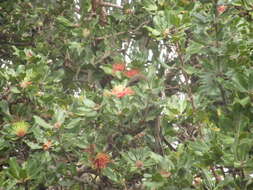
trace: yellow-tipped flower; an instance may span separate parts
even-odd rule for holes
[[[18,136],[18,137],[22,137],[26,135],[28,130],[29,124],[27,122],[23,121],[20,121],[13,123],[13,128],[14,134]]]

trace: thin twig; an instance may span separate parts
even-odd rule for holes
[[[164,151],[162,145],[162,139],[161,135],[162,133],[161,129],[162,131],[161,126],[161,116],[158,116],[155,121],[155,125],[154,134],[155,141],[156,153],[158,153],[163,156],[164,155]]]
[[[215,178],[217,185],[221,180],[219,176],[218,176],[216,172],[214,167],[211,167],[211,169],[212,173]]]
[[[102,37],[98,37],[94,39],[96,40],[103,40],[117,36],[129,33],[133,33],[132,34],[138,31],[139,30],[145,25],[150,23],[150,21],[146,21],[142,23],[139,25],[139,26],[132,30],[119,32],[111,35],[107,35]]]
[[[162,139],[163,141],[171,150],[176,151],[176,150],[167,140],[163,135]]]
[[[14,42],[4,41],[0,41],[0,45],[1,44],[5,45],[3,44],[7,45],[22,46],[32,46],[36,45],[32,42]]]
[[[190,85],[189,79],[188,75],[184,69],[184,61],[182,56],[181,51],[179,44],[180,43],[176,43],[176,48],[179,59],[181,65],[180,65],[182,72],[183,75],[187,84],[187,92],[190,99],[192,106],[194,112],[196,109],[193,97],[192,92]]]
[[[111,7],[116,8],[123,9],[123,6],[111,3],[107,2],[101,2],[100,5],[104,7]]]

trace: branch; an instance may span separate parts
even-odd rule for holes
[[[116,8],[123,9],[123,6],[122,6],[115,4],[107,2],[103,2],[103,0],[100,4],[101,6],[106,7],[111,7]]]
[[[221,95],[223,102],[225,106],[228,104],[227,99],[226,93],[224,89],[220,83],[218,82],[217,82],[219,90],[220,90]]]
[[[216,172],[214,167],[211,167],[211,171],[213,175],[215,178],[217,184],[221,181],[220,176],[218,176]]]
[[[142,23],[134,29],[132,30],[121,32],[115,33],[117,34],[108,35],[101,37],[95,38],[95,40],[103,40],[117,36],[129,33],[134,33],[140,29],[145,25],[150,23],[150,21],[146,21]]]
[[[30,42],[12,42],[4,41],[0,41],[0,44],[12,45],[17,46],[34,46],[34,43]]]
[[[176,151],[176,150],[167,140],[163,135],[162,138],[163,141],[171,150]]]
[[[180,66],[181,69],[186,82],[187,82],[187,92],[190,99],[192,106],[194,112],[196,109],[192,93],[191,87],[188,85],[190,85],[189,83],[189,79],[188,75],[184,69],[184,61],[182,56],[181,51],[179,44],[180,43],[176,43],[176,48],[179,59],[181,65]]]
[[[88,167],[84,165],[82,167],[78,168],[77,169],[77,175],[80,176],[84,173],[88,173],[97,175],[97,171],[91,168],[92,167]]]
[[[120,53],[124,50],[117,50],[115,51],[107,51],[101,56],[96,60],[95,59],[94,65],[101,63],[102,61],[109,57],[114,55],[116,53]]]
[[[160,154],[160,155],[164,156],[164,151],[162,145],[162,139],[161,135],[162,137],[161,133],[162,135],[161,126],[161,116],[158,116],[155,121],[155,127],[154,131],[155,145],[156,153]]]

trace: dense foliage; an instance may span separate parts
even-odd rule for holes
[[[131,0],[111,1],[93,0],[0,0],[0,169],[0,190],[24,190],[67,189],[71,190],[96,189],[209,190],[253,190],[253,182],[253,85],[253,2],[249,0]]]

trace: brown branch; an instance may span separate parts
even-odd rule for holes
[[[162,140],[161,133],[162,135],[161,126],[161,116],[158,116],[155,121],[155,127],[154,131],[155,145],[156,153],[157,153],[163,156],[164,155],[164,151],[162,145]]]
[[[3,100],[4,99],[9,95],[10,91],[10,87],[6,87],[8,88],[3,88],[3,92],[1,92],[0,96],[0,100]]]
[[[162,139],[165,144],[173,151],[176,151],[176,147],[175,149],[167,140],[163,135],[162,138]]]
[[[216,172],[214,167],[211,167],[211,171],[213,175],[215,178],[217,185],[221,180],[220,176],[218,176]]]
[[[77,175],[80,176],[84,173],[89,173],[97,175],[97,171],[94,169],[90,167],[88,167],[84,165],[82,167],[78,168],[77,169]]]
[[[95,65],[102,62],[102,61],[111,56],[115,54],[116,53],[120,53],[124,50],[117,50],[115,51],[108,51],[106,52],[95,61],[94,64]]]
[[[194,112],[196,109],[193,97],[192,92],[189,81],[189,78],[187,73],[184,69],[184,61],[182,56],[181,51],[179,44],[180,43],[176,43],[176,48],[180,63],[181,64],[180,67],[182,71],[183,77],[184,75],[185,80],[187,83],[187,92],[190,99],[192,106]]]
[[[60,133],[58,136],[57,134],[57,139],[59,142],[59,144],[64,156],[67,160],[69,163],[73,162],[73,158],[72,160],[69,155],[66,151],[64,146],[61,144],[63,144],[60,137]]]
[[[116,8],[123,9],[123,6],[111,3],[107,2],[102,2],[104,1],[100,2],[100,5],[104,7],[111,7]]]
[[[10,45],[19,46],[34,46],[34,43],[32,42],[12,42],[4,41],[0,41],[0,44]]]
[[[94,39],[96,40],[103,40],[117,36],[129,33],[134,33],[141,29],[143,26],[150,23],[150,21],[146,21],[142,23],[134,29],[132,30],[119,32],[111,35],[107,35],[102,37],[98,37]]]

